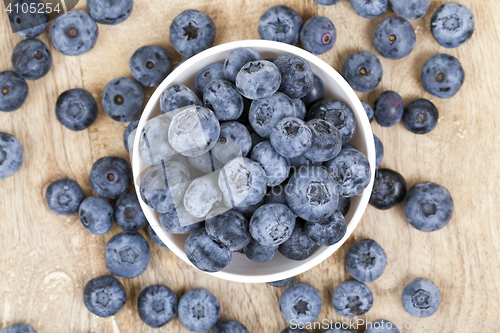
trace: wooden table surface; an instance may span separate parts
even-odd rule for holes
[[[103,249],[110,237],[121,230],[116,226],[105,236],[92,236],[82,228],[77,216],[59,216],[50,212],[44,201],[45,187],[60,177],[71,177],[81,185],[87,196],[93,195],[87,177],[94,161],[103,156],[113,155],[128,158],[121,138],[126,125],[113,121],[100,109],[97,121],[87,131],[71,132],[56,121],[54,109],[57,96],[67,89],[80,87],[89,90],[100,103],[101,93],[107,82],[118,76],[130,76],[128,61],[133,52],[142,45],[157,44],[169,50],[177,64],[181,59],[169,42],[169,26],[172,19],[185,9],[193,8],[209,13],[218,28],[215,44],[244,39],[258,39],[257,24],[260,15],[271,5],[286,4],[300,13],[304,21],[315,15],[326,15],[336,26],[338,38],[333,50],[320,57],[339,70],[349,53],[362,50],[376,52],[371,41],[372,32],[382,18],[364,19],[356,15],[346,0],[334,6],[321,6],[310,0],[232,0],[188,1],[136,0],[130,18],[118,26],[99,25],[99,39],[93,51],[79,57],[65,57],[51,46],[47,31],[39,38],[50,47],[53,58],[52,70],[42,79],[29,82],[29,96],[22,108],[12,113],[0,113],[0,130],[17,136],[24,145],[25,161],[20,171],[12,177],[0,181],[0,329],[19,320],[31,324],[39,333],[138,332],[156,332],[144,324],[137,315],[136,300],[141,289],[152,284],[163,284],[173,289],[179,297],[192,288],[205,288],[216,295],[221,305],[221,319],[238,319],[253,333],[277,333],[287,326],[279,311],[278,299],[283,290],[263,284],[242,284],[218,280],[193,269],[169,251],[152,244],[151,262],[145,273],[132,280],[122,279],[129,298],[124,308],[112,318],[100,318],[88,312],[82,301],[83,287],[89,279],[109,273],[104,262]],[[433,1],[429,13],[422,19],[413,22],[417,36],[416,49],[407,57],[394,62],[380,57],[384,68],[383,82],[372,92],[358,96],[371,105],[380,93],[388,89],[400,92],[406,103],[418,97],[430,99],[440,110],[439,124],[432,133],[422,136],[413,135],[401,123],[391,128],[382,128],[374,122],[372,128],[386,146],[383,166],[400,171],[410,186],[418,182],[431,181],[444,185],[452,194],[455,204],[454,218],[446,228],[432,233],[423,233],[411,227],[405,220],[400,206],[388,211],[379,211],[370,206],[354,234],[343,247],[322,264],[298,277],[297,281],[310,283],[322,293],[323,308],[318,320],[346,320],[334,312],[331,302],[334,287],[350,277],[344,267],[344,255],[349,245],[363,238],[374,238],[388,254],[388,266],[380,279],[368,284],[374,295],[374,306],[362,319],[373,320],[381,318],[403,323],[419,321],[426,325],[426,329],[401,331],[436,332],[427,326],[429,322],[439,322],[440,331],[460,332],[460,320],[500,320],[500,205],[498,192],[500,187],[500,126],[499,23],[500,3],[496,0],[461,0],[475,14],[476,30],[471,40],[460,48],[449,50],[440,47],[429,31],[430,14],[445,0]],[[426,60],[437,53],[450,53],[460,60],[466,72],[465,84],[456,96],[448,100],[441,100],[426,93],[420,83],[420,71]],[[440,288],[443,301],[437,313],[430,318],[418,320],[409,316],[402,308],[400,297],[405,284],[417,277],[429,278]],[[10,31],[6,13],[0,12],[0,71],[11,70],[10,55],[20,37]],[[163,332],[187,332],[177,318],[158,331]],[[86,9],[85,1],[81,1],[76,8]],[[451,328],[442,327],[449,319]],[[154,91],[148,88],[147,97]]]

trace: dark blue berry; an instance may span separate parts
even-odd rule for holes
[[[239,251],[249,244],[251,237],[249,230],[249,222],[243,215],[236,211],[232,210],[227,210],[213,213],[209,213],[205,221],[205,227],[208,235],[225,246],[231,251]]]
[[[283,317],[288,323],[302,326],[315,321],[321,312],[322,303],[321,296],[318,290],[309,284],[301,283],[296,283],[286,289],[280,297],[279,302],[280,310]]]
[[[224,63],[222,62],[216,62],[205,67],[196,75],[194,83],[195,92],[201,99],[203,96],[203,90],[206,85],[210,82],[217,79],[225,79],[224,72],[223,73]]]
[[[313,254],[316,249],[318,245],[309,235],[306,231],[304,224],[306,222],[300,219],[297,219],[294,229],[289,239],[284,242],[279,246],[278,251],[286,258],[293,260],[303,260],[307,258]]]
[[[16,323],[6,327],[0,331],[0,333],[37,333],[30,325],[23,323]]]
[[[277,246],[289,239],[294,229],[295,223],[295,216],[291,210],[286,205],[280,204],[267,204],[258,208],[252,216],[249,226],[251,236],[263,246]]]
[[[97,160],[92,167],[89,177],[89,181],[92,188],[97,194],[103,197],[111,199],[116,199],[127,193],[130,189],[132,178],[132,172],[129,164],[123,159],[116,157],[104,157]]]
[[[327,161],[337,156],[341,149],[342,143],[342,135],[332,122],[321,119],[312,119],[305,123],[311,131],[312,135],[312,142],[311,146],[304,154],[305,157],[310,160],[316,162],[322,162]]]
[[[428,100],[424,99],[418,99],[411,102],[405,107],[404,112],[402,118],[404,124],[407,129],[413,133],[418,134],[425,134],[433,130],[436,126],[438,122],[439,115],[438,111],[436,107],[433,103]]]
[[[274,256],[278,250],[278,246],[263,246],[257,241],[252,238],[249,244],[243,249],[243,253],[247,256],[247,258],[254,262],[258,263],[262,263],[270,261]]]
[[[231,262],[232,254],[226,246],[210,237],[205,229],[201,228],[193,232],[187,239],[184,248],[187,257],[195,267],[204,272],[217,272],[223,270]]]
[[[292,99],[305,97],[306,95],[310,93],[314,85],[314,78],[312,70],[307,61],[298,56],[291,54],[285,54],[276,58],[274,62],[280,71],[281,75],[281,84],[279,90],[287,95]]]
[[[228,81],[221,79],[213,80],[205,86],[203,93],[203,102],[204,106],[212,110],[219,121],[236,120],[241,116],[244,108],[244,103],[242,97],[234,85]]]
[[[0,73],[0,111],[7,112],[15,111],[20,108],[26,99],[28,95],[28,86],[25,80],[18,75],[12,71],[4,71]]]
[[[421,318],[430,316],[437,311],[441,303],[441,294],[438,287],[432,282],[426,279],[421,278],[417,278],[408,283],[403,290],[401,298],[405,311],[412,316]]]
[[[268,98],[253,101],[250,107],[249,114],[249,121],[254,131],[263,138],[269,138],[273,128],[280,120],[286,117],[295,117],[295,106],[292,100],[286,95],[280,92],[278,92]]]
[[[44,32],[48,24],[49,18],[43,2],[36,0],[16,0],[11,3],[12,12],[8,13],[9,22],[13,31],[17,33],[24,38],[35,38]],[[33,14],[31,10],[26,10],[26,8],[32,8],[37,8]]]
[[[87,198],[81,202],[78,212],[81,223],[86,230],[93,234],[102,235],[108,232],[111,228],[113,224],[113,207],[102,197],[93,196]]]
[[[170,26],[170,41],[177,52],[188,57],[192,56],[211,47],[214,41],[216,33],[216,28],[214,23],[208,15],[200,11],[190,9],[184,11],[173,20]]]
[[[297,157],[305,153],[312,145],[312,133],[310,129],[306,124],[306,123],[298,118],[290,117],[286,117],[279,121],[274,127],[271,133],[270,142],[273,148],[282,156],[286,158]]]
[[[339,242],[343,238],[346,233],[347,229],[347,225],[344,217],[339,211],[335,211],[331,216],[323,220],[316,222],[305,222],[305,232],[314,243],[321,246],[330,246]]]
[[[407,191],[405,180],[402,175],[395,171],[388,169],[377,169],[375,176],[374,184],[370,199],[370,204],[374,206],[375,208],[383,210],[389,209],[403,202]]]
[[[126,304],[127,297],[125,289],[122,283],[114,277],[105,275],[90,280],[84,287],[84,304],[91,313],[101,317],[109,317],[114,315]]]
[[[388,7],[388,0],[368,0],[370,1],[362,0],[350,0],[351,5],[355,12],[359,15],[365,18],[372,18],[377,17],[383,14],[387,11]]]
[[[373,302],[373,296],[368,286],[361,282],[350,280],[341,283],[335,288],[332,301],[333,302],[333,306],[337,313],[343,316],[350,318],[357,316],[363,315],[371,309]]]
[[[270,97],[279,89],[281,82],[281,76],[280,72],[274,63],[264,60],[257,61],[252,61],[245,64],[241,69],[236,77],[235,84],[240,94],[246,98],[253,100]]]
[[[368,324],[365,333],[399,333],[399,331],[396,325],[389,321],[388,320],[378,319]]]
[[[376,152],[376,167],[377,169],[380,165],[382,161],[384,153],[384,148],[382,143],[378,137],[374,135],[375,148]]]
[[[160,111],[164,114],[166,114],[184,107],[191,105],[196,105],[201,106],[203,105],[199,98],[187,87],[181,84],[172,84],[167,87],[162,93],[160,97]],[[171,115],[170,118],[174,118]]]
[[[123,135],[123,139],[126,150],[130,153],[130,149],[133,149],[133,147],[136,131],[137,128],[140,120],[138,119],[137,119],[133,121],[129,123],[129,124],[126,128]],[[130,135],[133,134],[132,136]]]
[[[273,287],[280,288],[288,286],[293,283],[296,278],[296,276],[292,276],[292,277],[276,281],[270,282],[267,283]]]
[[[227,321],[222,321],[216,324],[212,330],[211,333],[249,333],[248,329],[243,325],[237,321],[231,320],[225,320]]]
[[[294,117],[304,120],[307,112],[306,107],[303,101],[299,98],[294,98],[296,99],[292,99],[292,101],[295,107],[295,115]]]
[[[137,195],[134,193],[130,193],[122,196],[117,200],[114,209],[113,215],[116,221],[118,226],[125,230],[130,231],[136,231],[141,229],[147,226],[148,222],[145,216],[139,203]]]
[[[170,53],[162,47],[155,45],[147,45],[136,50],[130,59],[129,64],[130,69],[133,76],[141,85],[149,87],[157,86],[165,79],[172,69],[172,59]]]
[[[325,89],[324,84],[321,78],[314,74],[313,76],[314,80],[313,87],[309,93],[306,96],[302,97],[302,101],[303,101],[307,109],[308,109],[312,106],[317,102],[324,99],[325,97]]]
[[[348,213],[351,203],[351,199],[346,197],[339,196],[339,201],[336,210],[342,214],[344,217]]]
[[[331,20],[323,16],[312,16],[303,26],[300,33],[300,40],[303,48],[308,51],[316,55],[319,55],[327,52],[332,49],[335,44],[337,36],[336,30]],[[303,97],[302,95],[297,97]]]
[[[275,6],[270,8],[259,18],[258,31],[261,39],[281,42],[293,45],[297,44],[299,40],[299,35],[303,22],[300,16],[296,11],[289,7],[281,5],[282,6]]]
[[[124,278],[134,278],[142,274],[146,269],[150,260],[150,249],[145,237],[134,231],[124,231],[112,237],[105,246],[105,259],[107,267],[113,275]]]
[[[23,78],[27,80],[36,80],[46,75],[50,69],[52,64],[52,57],[50,52],[46,45],[41,41],[37,39],[27,39],[19,42],[14,49],[12,55],[11,60],[14,71]]]
[[[366,113],[370,123],[373,121],[374,117],[374,111],[372,107],[368,104],[364,102],[362,102],[362,104]]]
[[[66,178],[62,178],[50,184],[46,191],[46,201],[48,206],[54,213],[62,215],[72,215],[77,212],[81,203],[84,199],[84,194],[80,186],[74,180]]]
[[[421,77],[422,85],[427,92],[440,98],[449,98],[454,96],[459,91],[463,84],[465,79],[464,69],[458,59],[450,55],[444,54],[439,54],[429,59],[425,64],[422,70]]]
[[[148,233],[152,241],[156,244],[164,248],[168,249],[168,248],[163,242],[160,238],[155,232],[151,226],[150,224],[148,227]]]
[[[431,0],[389,0],[391,7],[395,13],[409,20],[416,20],[421,18],[425,15],[428,10],[430,6]]]
[[[6,133],[0,132],[0,180],[9,177],[13,175],[20,170],[23,163],[24,159],[23,147],[20,141],[14,136]]]
[[[399,94],[393,91],[386,91],[379,96],[375,102],[374,116],[378,124],[384,127],[391,127],[397,124],[401,120],[404,110],[404,104],[403,100]]]
[[[337,129],[341,135],[342,140],[342,144],[347,143],[354,135],[356,127],[356,122],[354,114],[349,106],[345,103],[341,101],[332,99],[325,100],[322,100],[313,105],[313,106],[309,111],[306,120],[317,119],[323,119],[333,124]]]
[[[145,98],[143,89],[136,80],[126,77],[120,77],[110,81],[103,90],[102,97],[102,105],[105,112],[112,119],[123,123],[130,122],[137,118],[141,113]]]
[[[133,6],[133,0],[121,0],[117,1],[113,0],[87,0],[87,8],[92,19],[99,23],[104,24],[116,25],[126,20],[130,16]]]
[[[248,48],[237,48],[229,52],[224,63],[223,72],[226,79],[227,80],[233,83],[235,82],[237,75],[244,65],[248,63],[248,62],[262,60],[261,55],[256,51],[252,49]]]
[[[219,144],[216,144],[212,150],[213,155],[216,159],[225,164],[240,155],[243,156],[247,156],[252,147],[251,136],[245,126],[238,122],[234,121],[229,121],[221,123],[220,129]]]
[[[371,178],[371,171],[369,162],[365,155],[356,149],[350,148],[344,148],[336,157],[326,163],[325,165],[332,178],[336,182],[338,194],[345,197],[352,197],[362,192],[368,185]]]
[[[396,16],[392,16],[385,19],[378,24],[374,32],[373,41],[376,49],[383,57],[394,60],[402,58],[408,55],[413,49],[416,43],[416,37],[414,29],[410,22],[404,18]]]
[[[351,86],[354,89],[361,92],[369,92],[379,85],[382,79],[383,73],[383,69],[380,61],[373,53],[366,51],[362,51],[351,54],[344,63],[342,71],[344,77]]]
[[[171,211],[167,213],[160,213],[159,218],[161,226],[168,232],[172,234],[189,234],[203,227],[203,222],[200,222],[200,219],[193,217],[187,213],[183,205],[181,204]]]
[[[212,329],[220,318],[220,307],[219,303],[214,295],[205,289],[193,289],[182,296],[178,305],[178,315],[180,320],[184,327],[193,332],[204,332]]]
[[[73,131],[80,131],[86,129],[95,122],[98,114],[98,106],[96,101],[92,95],[87,90],[77,88],[75,89],[71,89],[64,92],[58,97],[55,109],[57,119],[65,127]]]
[[[159,285],[154,285],[144,288],[139,295],[137,301],[137,308],[139,316],[144,323],[153,328],[160,328],[176,317],[177,313],[177,296],[170,288]]]
[[[52,43],[57,50],[63,54],[69,56],[78,56],[87,53],[93,48],[97,41],[98,35],[98,28],[96,23],[85,11],[74,9],[57,17],[52,23],[50,27],[50,35]]]
[[[356,280],[363,282],[371,282],[379,278],[385,270],[387,263],[387,255],[381,246],[373,240],[369,239],[365,239],[357,242],[350,247],[347,252],[345,258],[345,264],[348,271]]]
[[[256,145],[252,150],[251,155],[251,159],[257,162],[264,170],[266,174],[266,182],[268,186],[273,186],[278,185],[284,182],[288,177],[290,169],[290,165],[288,160],[282,156],[274,149],[269,141],[265,141]]]
[[[467,42],[473,35],[475,27],[474,16],[468,7],[456,2],[450,2],[439,7],[432,16],[430,25],[433,36],[440,45],[447,48],[455,48]]]

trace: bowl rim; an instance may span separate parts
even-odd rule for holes
[[[143,110],[136,132],[131,156],[133,176],[136,193],[139,193],[139,182],[134,181],[141,171],[140,160],[138,152],[139,136],[145,124],[148,120],[164,89],[179,77],[185,69],[207,57],[232,50],[239,47],[252,48],[268,48],[275,51],[294,54],[321,68],[325,75],[330,77],[341,87],[343,91],[354,104],[353,112],[357,113],[361,121],[358,120],[358,125],[367,137],[372,137],[373,133],[368,118],[358,97],[346,80],[336,70],[323,60],[309,52],[295,46],[283,43],[265,40],[252,39],[230,42],[214,46],[187,59],[170,73],[155,90]],[[369,185],[361,194],[361,198],[357,208],[348,225],[346,235],[337,243],[329,247],[320,254],[310,260],[297,261],[297,266],[277,273],[257,275],[245,275],[221,271],[214,273],[203,273],[222,279],[236,282],[249,283],[264,283],[281,280],[304,273],[323,262],[339,249],[350,236],[358,225],[367,207],[373,186],[375,171],[375,146],[373,140],[365,140],[367,145],[368,159],[370,163],[371,177]],[[149,223],[157,235],[174,254],[194,268],[198,270],[188,259],[183,249],[176,246],[166,235],[167,233],[156,220],[151,209],[144,203],[140,195],[138,195],[139,202]]]

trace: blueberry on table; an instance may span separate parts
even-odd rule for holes
[[[132,179],[132,171],[129,164],[123,159],[116,157],[104,157],[97,160],[92,167],[89,177],[89,181],[92,188],[97,194],[105,198],[113,199],[117,199],[128,192],[130,188]]]
[[[101,317],[109,317],[115,315],[125,305],[127,298],[126,292],[124,286],[119,280],[112,276],[105,275],[93,279],[88,282],[87,283],[84,288],[84,304],[91,313]]]
[[[161,226],[169,233],[174,234],[189,234],[199,229],[200,228],[204,227],[203,220],[198,218],[194,217],[187,212],[182,203],[181,203],[171,211],[166,213],[160,213],[159,218]]]
[[[237,48],[229,52],[224,63],[223,70],[224,75],[226,80],[232,83],[234,83],[236,79],[237,75],[244,65],[248,63],[248,62],[262,60],[261,55],[256,51],[250,48]]]
[[[368,1],[364,0],[350,0],[350,3],[355,12],[359,15],[365,18],[372,18],[377,17],[385,13],[388,8],[388,4],[389,0],[372,0]]]
[[[279,90],[287,95],[291,98],[301,98],[310,93],[314,85],[314,78],[312,70],[309,64],[305,60],[298,56],[291,54],[285,54],[276,58],[274,62],[280,71],[281,75],[281,84]]]
[[[162,93],[160,97],[160,110],[162,114],[167,114],[171,120],[177,112],[171,112],[187,106],[194,105],[202,106],[203,104],[193,91],[187,87],[181,84],[172,84],[167,87]]]
[[[194,83],[195,92],[201,99],[203,96],[203,90],[206,85],[210,82],[217,79],[225,79],[224,72],[223,73],[224,63],[222,62],[216,62],[205,67],[196,75]]]
[[[315,243],[320,246],[329,246],[333,245],[337,243],[345,236],[347,229],[347,225],[344,217],[341,212],[335,211],[331,216],[323,220],[316,222],[305,222],[305,232],[308,237]]]
[[[62,178],[50,184],[47,189],[45,197],[48,206],[54,213],[62,215],[72,215],[77,212],[81,203],[84,199],[84,194],[80,186],[74,180],[66,178]]]
[[[449,222],[453,214],[454,203],[452,198],[447,189],[440,185],[430,182],[413,185],[408,191],[403,202],[403,210],[406,218],[411,225],[417,229],[422,231],[429,232],[439,230],[445,227]]]
[[[312,135],[311,147],[302,155],[308,159],[315,162],[322,162],[330,160],[339,154],[342,146],[342,135],[332,122],[321,119],[312,119],[305,123],[311,131]]]
[[[253,214],[249,224],[249,230],[253,239],[254,239],[264,246],[276,246],[281,244],[290,238],[295,226],[295,216],[291,210],[286,205],[280,204],[265,204],[257,209],[254,214]]]
[[[88,52],[93,48],[97,41],[98,35],[98,28],[96,23],[84,10],[73,9],[54,19],[50,27],[50,36],[52,43],[57,50],[63,54],[69,56],[77,56],[82,55]]]
[[[160,238],[155,232],[151,226],[150,224],[148,227],[148,233],[152,241],[156,244],[164,248],[168,249],[168,248],[163,242]]]
[[[339,0],[313,0],[317,3],[321,5],[329,5],[327,6],[336,4],[341,1]]]
[[[111,80],[105,87],[102,94],[102,105],[105,112],[111,119],[123,123],[130,122],[137,118],[141,113],[145,98],[143,89],[137,81],[128,77],[121,77]]]
[[[295,226],[291,235],[289,239],[288,239],[279,246],[278,250],[285,258],[298,261],[306,259],[312,255],[318,246],[316,242],[312,240],[312,239],[306,231],[304,225],[305,221],[301,219],[297,219]]]
[[[226,246],[231,251],[238,251],[246,247],[251,242],[251,235],[249,229],[249,221],[241,214],[234,210],[219,209],[209,213],[206,218],[205,222],[205,226],[207,233],[210,237]]]
[[[304,49],[316,55],[319,55],[327,52],[332,49],[336,42],[337,34],[335,27],[331,21],[331,20],[323,16],[312,16],[303,26],[300,33],[300,41]],[[296,96],[300,98],[304,96]]]
[[[130,15],[133,8],[133,0],[87,0],[87,8],[92,19],[97,22],[103,24],[115,25],[120,23],[126,20]]]
[[[428,10],[430,6],[431,0],[389,0],[392,9],[399,15],[409,20],[416,20],[421,18],[425,15]]]
[[[46,45],[41,41],[37,39],[26,39],[19,42],[14,49],[12,55],[11,60],[14,71],[23,78],[27,80],[36,80],[46,75],[50,69],[52,64],[52,57],[50,52]]]
[[[407,191],[406,182],[402,175],[395,171],[388,169],[378,169],[376,172],[372,191],[369,203],[378,209],[387,210],[403,202]]]
[[[404,112],[402,117],[403,123],[407,129],[413,133],[418,134],[424,134],[428,133],[434,129],[438,123],[439,113],[436,107],[433,103],[428,100],[424,99],[418,99],[411,102],[405,107]]]
[[[313,87],[309,93],[305,96],[301,98],[307,109],[308,109],[312,106],[317,102],[324,99],[325,97],[325,87],[323,82],[322,79],[317,76],[318,75],[313,74]]]
[[[314,104],[309,111],[306,120],[317,119],[323,119],[333,124],[337,129],[341,135],[342,140],[342,144],[347,143],[354,135],[356,127],[356,122],[353,111],[351,109],[347,104],[341,101],[332,99],[325,100],[322,100]]]
[[[162,115],[147,121],[143,128],[140,137],[139,135],[138,151],[140,158],[145,162],[151,165],[157,165],[165,162],[171,159],[176,153],[170,144],[168,139],[169,129],[171,121],[166,115]]]
[[[292,276],[292,277],[276,281],[270,282],[268,282],[268,284],[274,287],[278,288],[282,288],[288,286],[293,283],[297,276]]]
[[[214,295],[205,289],[193,289],[182,296],[178,305],[178,315],[180,320],[184,327],[193,332],[204,332],[213,328],[220,317],[220,307],[219,303]]]
[[[134,78],[143,86],[152,87],[159,85],[167,76],[170,72],[172,68],[172,59],[170,53],[162,47],[155,45],[148,45],[138,48],[133,54],[129,61],[130,70]]]
[[[127,231],[136,231],[142,229],[149,224],[145,216],[139,203],[138,196],[134,193],[129,193],[122,196],[116,201],[113,214],[118,226]]]
[[[230,264],[232,257],[232,253],[225,245],[209,236],[204,228],[200,228],[189,235],[185,243],[184,249],[187,257],[195,267],[204,272],[217,272],[222,270]]]
[[[383,127],[391,127],[397,124],[401,119],[403,115],[404,109],[404,104],[403,100],[399,94],[393,91],[386,91],[380,95],[375,102],[374,113],[374,117],[379,125]]]
[[[258,263],[262,263],[270,261],[274,256],[278,250],[278,246],[266,246],[262,245],[257,241],[252,238],[247,246],[243,248],[243,252],[247,258],[254,262]]]
[[[104,198],[96,196],[91,196],[82,201],[79,207],[78,214],[83,227],[90,233],[98,235],[102,235],[108,232],[111,228],[113,224],[113,207]]]
[[[296,11],[289,7],[280,5],[282,6],[275,6],[270,8],[259,18],[258,31],[261,39],[285,43],[293,45],[297,44],[299,40],[299,35],[303,22],[301,17]]]
[[[342,74],[343,76],[353,89],[362,92],[368,92],[374,89],[378,86],[382,79],[383,73],[383,69],[380,61],[373,53],[366,51],[361,51],[352,54],[346,59],[343,65]]]
[[[251,155],[251,159],[257,162],[264,170],[266,174],[266,182],[268,186],[275,186],[280,184],[284,182],[288,177],[290,169],[290,165],[288,160],[284,157],[279,154],[272,146],[270,141],[265,141],[256,145],[252,150]]]
[[[340,212],[344,217],[346,216],[349,210],[351,203],[351,198],[350,198],[339,196],[339,199],[336,211]]]
[[[55,111],[58,121],[67,128],[73,131],[80,131],[86,129],[95,122],[98,114],[98,106],[96,101],[92,95],[87,90],[77,88],[68,90],[60,94],[56,102]]]
[[[232,320],[225,320],[227,321],[222,321],[216,324],[213,328],[211,332],[212,333],[249,333],[248,329],[242,324],[240,322]]]
[[[371,173],[370,164],[366,156],[358,150],[351,148],[345,148],[335,157],[326,163],[325,165],[332,178],[336,182],[338,195],[346,197],[352,197],[362,192],[369,184],[371,177]]]
[[[12,11],[8,13],[8,17],[12,30],[24,38],[35,38],[43,33],[48,25],[49,18],[43,2],[36,0],[14,0],[11,4]],[[33,13],[29,10],[23,10],[23,8],[31,8],[35,7],[37,10]]]
[[[204,106],[212,110],[215,114],[218,120],[221,121],[235,120],[239,118],[243,112],[244,106],[243,98],[233,84],[226,80],[220,79],[212,81],[205,86],[203,93],[203,102]]]
[[[416,42],[416,37],[414,29],[410,22],[404,18],[396,16],[392,16],[385,19],[378,24],[373,35],[373,42],[376,49],[383,57],[394,60],[402,58],[411,53],[415,46]]]
[[[377,136],[373,135],[375,144],[376,158],[376,167],[377,169],[380,165],[382,161],[384,153],[384,149],[383,145],[381,141]]]
[[[128,124],[124,132],[123,137],[124,144],[127,151],[127,152],[131,153],[130,149],[133,149],[133,145],[135,140],[135,134],[140,120],[136,119]],[[130,135],[134,134],[133,135],[133,136]]]
[[[274,95],[268,98],[252,101],[249,112],[249,121],[251,126],[256,133],[263,138],[269,138],[273,128],[279,121],[286,117],[295,117],[295,106],[292,100],[286,95],[280,92],[276,92]]]
[[[274,63],[264,60],[257,61],[253,61],[249,62],[243,66],[236,76],[235,84],[239,93],[246,98],[254,100],[271,97],[279,89],[281,82],[281,76],[280,72]]]
[[[134,278],[142,274],[146,269],[150,260],[150,249],[148,243],[144,237],[135,231],[124,231],[112,237],[105,246],[105,259],[107,267],[113,275],[124,278]]]
[[[6,327],[0,331],[0,333],[37,333],[30,325],[23,323],[16,323]]]
[[[12,71],[4,71],[0,73],[0,111],[7,112],[15,111],[20,108],[26,99],[28,95],[28,86],[25,80],[14,72]]]
[[[372,107],[368,104],[364,102],[362,102],[362,104],[366,113],[370,123],[373,121],[374,117],[374,111]]]
[[[373,295],[368,286],[361,282],[353,280],[348,280],[338,285],[334,290],[332,302],[333,302],[333,306],[337,313],[343,316],[350,318],[364,314],[371,309],[373,302]]]
[[[473,35],[475,27],[474,17],[471,11],[466,6],[456,2],[450,2],[439,7],[431,17],[431,32],[438,43],[442,46],[448,48],[456,48],[467,42]]]
[[[208,15],[200,11],[190,9],[184,11],[180,14],[171,22],[170,29],[170,41],[177,52],[185,56],[190,57],[211,47],[214,41],[216,33],[216,28],[214,23]]]
[[[191,182],[185,192],[183,202],[186,212],[196,218],[203,218],[213,209],[219,205],[222,200],[222,194],[218,187],[217,182],[216,175],[208,175],[206,176],[197,178]]]
[[[139,316],[144,323],[153,328],[160,328],[176,317],[177,313],[177,296],[170,288],[159,285],[152,285],[143,289],[139,295],[137,301],[137,308]]]
[[[369,239],[365,239],[357,242],[350,246],[345,256],[345,264],[348,271],[355,279],[361,282],[371,282],[379,278],[385,270],[387,263],[387,255],[381,246],[373,240]]]
[[[284,118],[275,125],[271,133],[270,142],[273,148],[282,156],[286,158],[297,157],[305,153],[312,145],[312,132],[305,122],[298,118],[290,117]]]
[[[284,319],[291,324],[303,326],[316,320],[320,313],[322,305],[321,295],[318,290],[309,284],[301,283],[296,283],[286,289],[280,297],[279,302],[280,310]]]
[[[427,92],[433,95],[443,99],[452,97],[459,91],[463,84],[465,79],[464,69],[458,59],[448,54],[439,54],[432,57],[425,63],[421,73],[421,79],[422,85]]]
[[[421,318],[430,316],[437,311],[441,303],[441,294],[438,287],[432,282],[426,279],[421,278],[417,278],[408,283],[405,287],[402,293],[402,301],[405,311],[412,316]]]
[[[20,141],[14,136],[10,134],[6,133],[0,132],[0,180],[9,177],[13,175],[19,171],[23,163],[24,159],[23,147]]]
[[[365,333],[399,333],[399,331],[396,325],[389,321],[387,320],[379,319],[374,321],[367,325],[367,327],[365,331]]]
[[[252,147],[251,137],[249,132],[245,126],[238,122],[234,121],[228,121],[221,124],[220,129],[219,143],[214,146],[212,150],[213,156],[219,161],[225,164],[237,157],[238,155],[247,156]],[[214,170],[210,170],[209,172],[216,171]]]

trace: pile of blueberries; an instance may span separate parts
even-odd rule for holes
[[[148,206],[159,213],[162,227],[170,233],[189,234],[185,248],[187,256],[196,267],[207,272],[219,271],[228,265],[234,251],[241,252],[254,262],[270,261],[277,251],[291,260],[304,260],[319,246],[333,245],[345,236],[346,228],[344,216],[348,211],[351,197],[362,192],[369,182],[370,170],[367,158],[347,142],[354,136],[355,122],[352,110],[342,101],[325,99],[325,89],[321,80],[299,56],[287,55],[265,60],[254,50],[242,48],[231,51],[224,63],[214,63],[201,70],[194,82],[195,92],[180,84],[171,85],[163,92],[160,102],[162,115],[148,122],[140,135],[139,154],[152,167],[142,176],[140,196]],[[118,157],[103,157],[94,163],[88,180],[97,196],[85,198],[81,187],[71,179],[58,179],[46,189],[46,204],[55,213],[66,215],[78,213],[83,227],[92,234],[101,235],[109,231],[115,221],[124,231],[111,238],[105,248],[106,265],[114,276],[132,279],[145,271],[151,257],[147,240],[137,231],[148,225],[136,195],[131,193],[132,173],[128,162]],[[123,139],[128,151],[132,142],[145,99],[142,86],[157,86],[172,70],[172,58],[168,51],[156,45],[148,45],[138,49],[129,60],[133,78],[122,77],[111,80],[102,93],[103,110],[114,120],[128,124]],[[144,288],[137,300],[140,318],[150,327],[161,327],[178,315],[184,326],[193,332],[249,332],[243,325],[235,321],[219,321],[220,308],[216,297],[204,289],[195,289],[183,295],[178,302],[175,293],[165,286],[155,285]],[[405,217],[412,226],[427,233],[447,226],[453,212],[453,199],[445,188],[435,183],[420,183],[407,190],[405,180],[398,172],[388,169],[377,169],[370,204],[379,209],[388,209],[402,203]],[[9,22],[24,39],[15,48],[12,55],[13,71],[0,72],[0,111],[11,112],[21,107],[28,95],[27,80],[38,80],[51,69],[52,58],[47,46],[36,38],[48,27],[48,14],[38,13],[9,13]],[[61,54],[76,56],[89,52],[98,40],[98,24],[118,24],[129,18],[133,5],[132,0],[108,1],[87,0],[88,11],[73,10],[56,18],[49,29],[52,43]],[[373,41],[378,54],[389,59],[402,59],[414,49],[416,37],[410,20],[421,19],[429,9],[430,0],[350,0],[353,9],[364,18],[381,16],[390,5],[396,14],[381,21],[374,32]],[[385,252],[375,241],[367,239],[350,246],[345,259],[347,269],[354,279],[341,283],[333,293],[333,307],[340,314],[349,318],[366,313],[372,307],[373,297],[367,284],[381,276],[387,264]],[[299,14],[287,6],[275,6],[266,11],[259,21],[258,30],[261,38],[295,45],[299,41],[306,51],[320,55],[334,47],[337,36],[333,23],[326,17],[316,16],[303,23]],[[405,106],[397,92],[387,91],[380,95],[373,108],[363,103],[369,119],[385,127],[395,126],[402,119],[406,128],[416,134],[426,134],[437,126],[438,111],[432,102],[420,98]],[[186,10],[174,19],[170,27],[171,43],[179,54],[190,57],[210,47],[215,39],[215,25],[208,15],[195,10]],[[431,18],[431,31],[438,44],[454,49],[468,41],[474,32],[474,18],[468,7],[452,2],[440,6]],[[429,58],[422,70],[421,81],[426,91],[440,98],[451,98],[461,89],[465,75],[459,60],[445,53]],[[97,118],[98,106],[92,95],[83,89],[71,89],[60,94],[55,107],[56,118],[68,129],[78,131],[88,128]],[[92,313],[105,317],[112,316],[122,308],[127,299],[124,285],[115,277],[106,275],[92,279],[84,288],[84,303]],[[309,284],[295,283],[285,290],[280,298],[280,310],[289,323],[310,323],[318,317],[322,304],[319,292]],[[361,92],[371,91],[381,82],[383,71],[378,57],[366,50],[349,55],[342,69],[343,76],[354,89]],[[439,289],[428,279],[414,279],[402,291],[403,307],[412,316],[425,317],[437,312],[441,299]],[[12,176],[22,167],[24,149],[18,139],[8,133],[0,133],[0,180]],[[36,332],[26,324],[18,323],[5,328],[2,333]],[[368,328],[366,332],[398,331],[389,321],[378,320],[378,328]],[[375,136],[378,168],[382,159],[384,146]],[[293,278],[269,283],[276,287],[285,287],[294,282]],[[149,226],[150,238],[161,247],[165,246]],[[320,5],[333,5],[341,0],[314,0]],[[39,0],[15,0],[19,4],[38,4]],[[307,332],[290,328],[282,332]],[[346,329],[323,332],[353,332]]]

